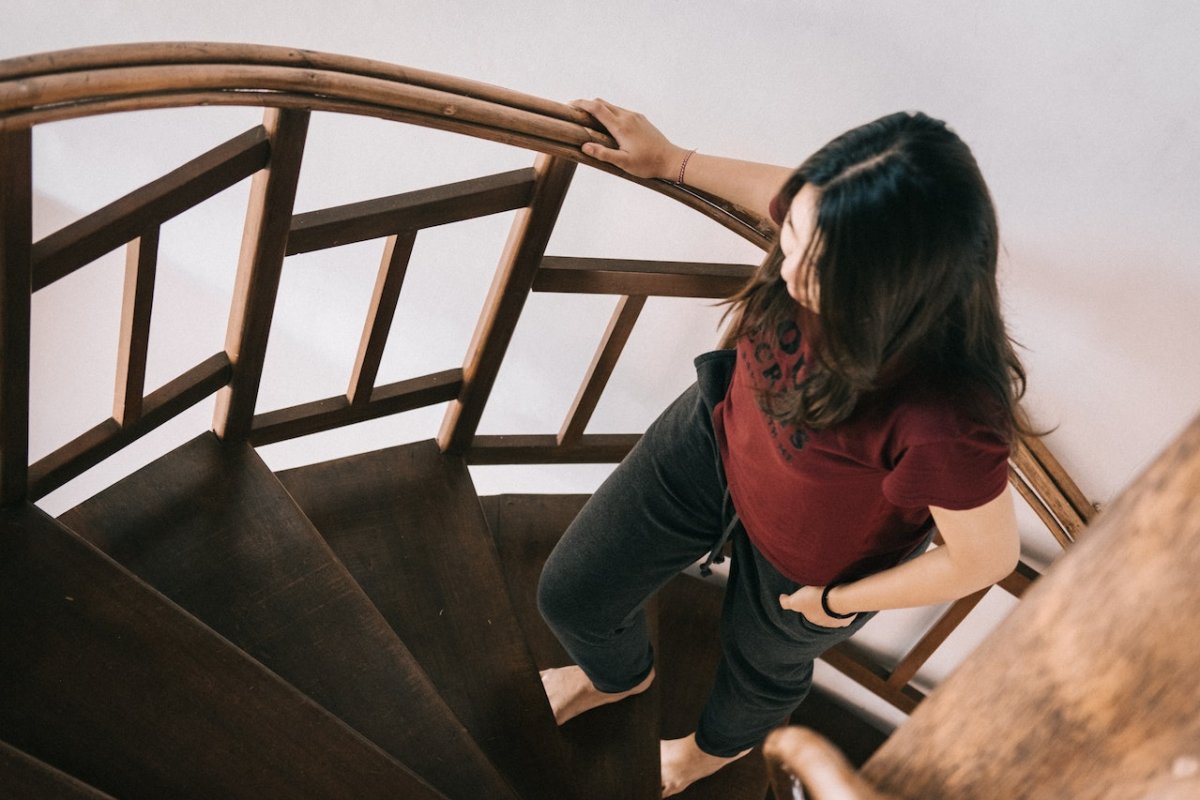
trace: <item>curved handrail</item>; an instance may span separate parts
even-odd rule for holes
[[[682,202],[765,249],[773,232],[766,219],[722,200],[667,181],[634,179],[614,167],[583,155],[579,146],[589,141],[612,145],[614,140],[588,115],[577,108],[488,84],[372,60],[297,49],[241,44],[175,42],[107,46],[51,52],[0,61],[0,131],[109,112],[201,105],[255,105],[348,113],[406,122],[510,144],[579,162],[646,186]]]

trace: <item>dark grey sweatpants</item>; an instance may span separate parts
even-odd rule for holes
[[[586,504],[553,551],[540,579],[538,598],[542,614],[569,654],[602,692],[622,692],[640,683],[653,667],[653,656],[643,608],[649,598],[682,570],[714,549],[733,518],[711,422],[713,407],[725,394],[735,361],[734,351],[715,351],[696,358],[697,381],[663,412],[635,447]],[[731,526],[732,561],[720,626],[722,656],[713,688],[697,726],[697,744],[708,754],[728,757],[760,743],[771,729],[785,723],[812,683],[813,661],[828,648],[849,637],[868,620],[863,614],[846,628],[822,628],[779,606],[778,595],[794,593],[800,586],[779,574],[753,547],[739,523]]]

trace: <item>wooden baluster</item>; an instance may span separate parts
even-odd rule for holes
[[[31,132],[29,128],[0,131],[0,367],[0,505],[7,506],[22,502],[27,497],[29,438],[29,378],[30,364],[32,193],[31,172]]]
[[[307,111],[268,109],[263,120],[271,142],[271,157],[267,168],[257,173],[253,179],[226,341],[226,350],[235,370],[231,383],[218,394],[213,430],[224,440],[243,440],[250,434],[293,209],[309,118]]]
[[[989,591],[990,587],[955,601],[913,648],[901,660],[886,681],[894,690],[906,686],[930,657],[968,615]]]
[[[406,271],[416,238],[417,231],[406,231],[388,238],[386,245],[347,393],[347,398],[352,405],[369,402],[374,387],[385,346],[388,338]]]
[[[1196,764],[1200,756],[1200,684],[1193,679],[1200,667],[1195,621],[1200,615],[1200,430],[1200,417],[1090,526],[1087,536],[1069,549],[1030,590],[1022,602],[897,731],[864,768],[870,783],[905,798],[978,797],[1195,797],[1200,785]]]
[[[122,427],[138,420],[142,415],[149,338],[157,262],[160,228],[155,225],[127,246],[125,277],[113,417]]]
[[[438,436],[439,445],[444,452],[463,454],[472,442],[489,395],[541,261],[575,169],[574,162],[543,155],[538,158],[534,168],[537,176],[533,199],[528,207],[519,211],[512,227],[482,314],[473,336],[463,368],[463,387],[458,399],[448,409]]]
[[[613,371],[646,300],[645,296],[625,296],[619,301],[583,382],[557,438],[558,445],[577,443],[582,435],[598,403],[600,397]]]

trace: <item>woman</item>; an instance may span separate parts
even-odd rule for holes
[[[688,152],[671,143],[642,116],[597,100],[577,102],[611,132],[619,148],[584,144],[584,153],[640,177],[675,180],[770,217],[780,233],[750,284],[730,301],[736,348],[697,357],[698,381],[670,406],[580,512],[547,562],[539,587],[541,612],[577,665],[542,673],[558,724],[590,709],[646,690],[655,676],[642,608],[649,597],[683,568],[708,554],[704,567],[719,559],[727,539],[733,553],[721,624],[722,661],[695,734],[661,744],[663,795],[670,796],[745,754],[787,719],[811,686],[813,659],[862,627],[875,611],[948,602],[995,583],[1016,568],[1020,542],[1006,476],[1010,441],[1026,428],[1017,407],[1025,376],[1001,320],[996,284],[997,228],[990,196],[968,147],[942,123],[921,114],[893,114],[838,136],[794,170]],[[936,526],[946,544],[925,553]]]

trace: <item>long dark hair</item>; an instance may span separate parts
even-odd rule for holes
[[[804,161],[783,187],[776,203],[785,212],[800,189],[809,184],[819,192],[815,229],[805,256],[808,296],[818,298],[818,314],[800,314],[801,329],[812,350],[805,381],[784,391],[759,393],[761,406],[775,418],[815,429],[826,428],[848,418],[866,395],[889,387],[916,370],[959,390],[968,410],[1007,439],[1030,428],[1017,403],[1024,392],[1026,375],[1002,321],[996,281],[998,234],[993,202],[970,149],[946,124],[921,113],[894,113],[840,135]],[[783,257],[778,238],[749,284],[729,301],[734,320],[730,335],[769,339],[797,318],[798,308],[779,275]]]

